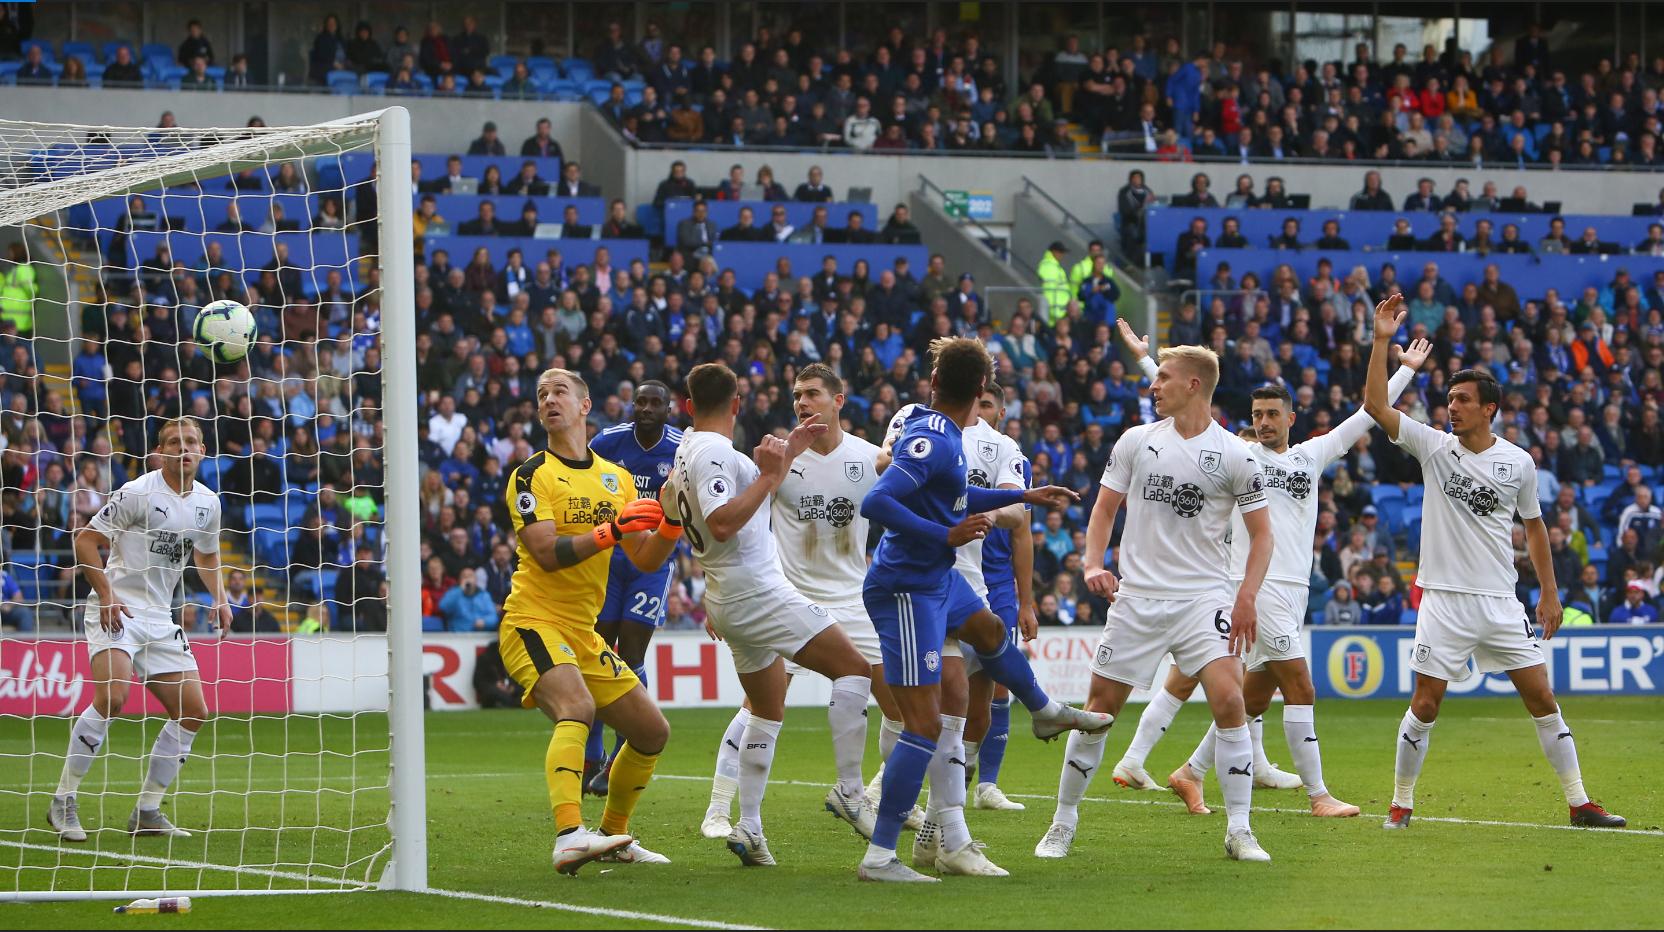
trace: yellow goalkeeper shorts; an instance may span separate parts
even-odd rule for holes
[[[506,616],[499,629],[499,649],[507,672],[525,689],[521,704],[528,708],[536,707],[532,689],[542,675],[557,666],[571,665],[577,668],[594,700],[597,709],[604,708],[626,695],[641,681],[593,628],[577,629],[567,625],[522,617]]]

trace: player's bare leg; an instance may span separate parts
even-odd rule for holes
[[[595,713],[594,701],[577,667],[571,664],[559,664],[542,673],[531,690],[534,703],[554,725],[554,732],[547,750],[544,769],[557,835],[552,860],[557,872],[574,875],[583,865],[632,844],[633,838],[626,834],[610,836],[593,832],[582,825],[581,807],[583,751]]]
[[[63,841],[84,842],[88,838],[78,818],[78,788],[106,740],[109,723],[126,705],[132,685],[133,670],[131,657],[121,649],[105,649],[90,657],[90,674],[94,687],[94,700],[77,718],[72,727],[64,766],[58,788],[49,805],[48,823]]]
[[[1106,730],[1094,733],[1074,732],[1068,739],[1059,784],[1057,804],[1051,824],[1035,849],[1036,856],[1043,858],[1063,858],[1069,853],[1078,822],[1078,808],[1102,762],[1107,734]],[[1085,711],[1101,713],[1113,718],[1119,714],[1133,688],[1131,685],[1093,674]]]
[[[1542,750],[1560,781],[1570,812],[1571,824],[1575,826],[1605,828],[1622,828],[1628,823],[1623,817],[1609,813],[1590,799],[1583,786],[1573,734],[1563,718],[1551,686],[1545,665],[1537,664],[1532,666],[1508,671],[1509,677],[1534,721]]]
[[[1329,793],[1323,778],[1320,750],[1316,733],[1314,712],[1315,692],[1306,659],[1267,661],[1264,669],[1247,673],[1244,684],[1244,701],[1247,714],[1252,717],[1261,717],[1270,706],[1273,693],[1280,689],[1283,696],[1283,725],[1286,741],[1308,798],[1313,815],[1323,817],[1353,817],[1359,814],[1359,807],[1338,800]]]
[[[863,761],[867,738],[867,703],[872,690],[871,668],[840,625],[831,625],[821,631],[797,652],[793,659],[799,665],[825,676],[831,681],[831,696],[827,714],[833,742],[837,781],[826,796],[825,807],[836,817],[848,823],[865,838],[871,838],[876,816],[867,810],[863,772]]]
[[[726,846],[747,866],[773,866],[777,864],[768,849],[762,826],[760,811],[785,711],[785,698],[789,680],[783,660],[777,658],[768,667],[740,675],[739,679],[746,694],[750,715],[739,744],[738,796],[740,804],[740,818],[725,840]]]
[[[1145,765],[1149,754],[1165,734],[1183,705],[1192,695],[1198,684],[1197,680],[1182,673],[1176,666],[1171,666],[1163,687],[1151,699],[1140,716],[1133,739],[1111,775],[1115,783],[1123,787],[1146,790],[1159,790],[1163,788],[1146,772]]]
[[[160,810],[161,799],[175,778],[189,754],[197,733],[209,717],[200,678],[195,670],[157,674],[146,681],[146,687],[164,708],[169,719],[159,732],[148,757],[146,774],[139,798],[128,824],[128,831],[134,835],[188,837],[190,833],[173,825]]]

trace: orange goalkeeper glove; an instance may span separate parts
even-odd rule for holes
[[[615,546],[624,534],[654,530],[664,521],[661,505],[654,499],[638,499],[625,507],[616,520],[597,526],[593,531],[594,538],[600,549],[604,550]]]

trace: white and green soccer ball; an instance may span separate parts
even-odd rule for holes
[[[232,300],[225,299],[212,302],[201,310],[195,318],[193,333],[195,340],[205,354],[217,363],[226,364],[234,363],[244,358],[257,334],[257,326],[253,313],[244,305]]]

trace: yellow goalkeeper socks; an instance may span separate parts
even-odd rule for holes
[[[658,755],[643,754],[626,742],[613,761],[609,778],[608,793],[601,828],[603,834],[627,834],[630,818],[656,767]]]
[[[570,720],[561,720],[555,724],[554,731],[546,752],[545,773],[557,833],[582,826],[581,801],[584,751],[590,729],[589,723]]]

